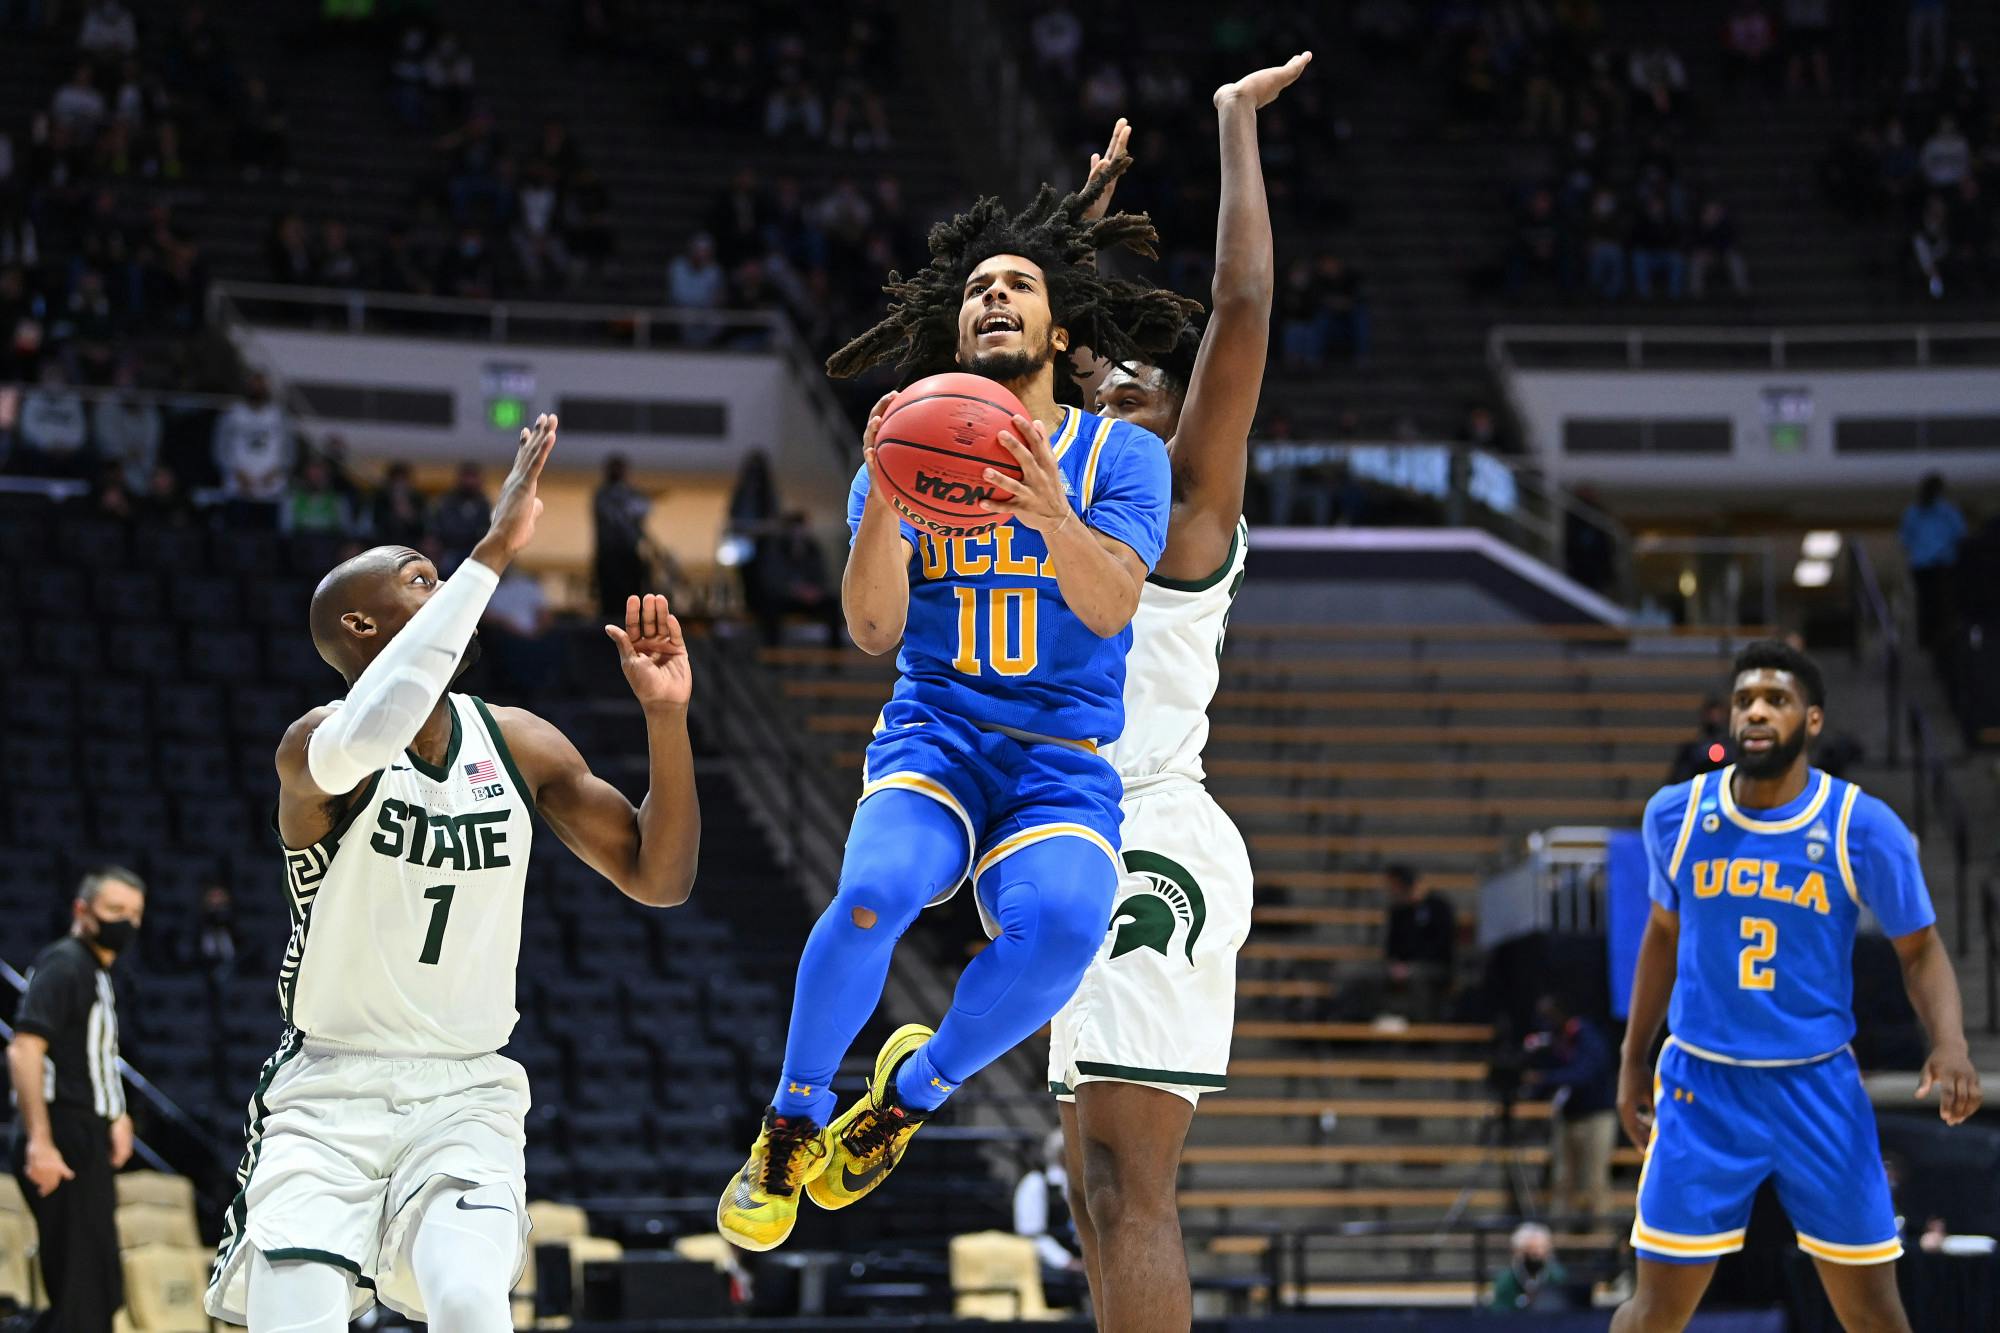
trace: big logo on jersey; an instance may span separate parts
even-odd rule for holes
[[[1192,966],[1194,948],[1205,924],[1206,906],[1202,891],[1186,868],[1159,853],[1133,849],[1124,853],[1125,868],[1141,878],[1143,889],[1128,895],[1114,910],[1112,921],[1114,937],[1110,958],[1115,959],[1143,947],[1168,957],[1179,951]],[[1174,949],[1175,936],[1184,930],[1185,944],[1178,950]]]

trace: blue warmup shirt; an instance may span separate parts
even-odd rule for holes
[[[1889,937],[1901,937],[1935,922],[1913,837],[1889,807],[1851,783],[1812,769],[1801,797],[1777,809],[1747,811],[1736,806],[1731,793],[1732,766],[1659,791],[1648,804],[1642,821],[1651,899],[1680,917],[1677,976],[1668,1019],[1673,1038],[1691,1053],[1740,1062],[1802,1062],[1839,1050],[1852,1039],[1852,948],[1862,905],[1867,905]]]
[[[910,601],[893,697],[954,714],[980,727],[1011,729],[1063,740],[1110,742],[1122,732],[1125,661],[1132,637],[1129,626],[1105,639],[1095,634],[1066,606],[1042,534],[1010,518],[984,535],[940,539],[903,522],[902,533],[915,550],[910,567]],[[1070,500],[1084,524],[1131,547],[1151,572],[1165,547],[1172,487],[1167,452],[1159,437],[1132,424],[1066,407],[1051,440]],[[865,465],[854,478],[849,499],[850,534],[858,530],[871,483]]]

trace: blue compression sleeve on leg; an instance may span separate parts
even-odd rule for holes
[[[799,962],[782,1075],[772,1103],[779,1116],[805,1116],[822,1125],[830,1120],[836,1102],[829,1085],[841,1061],[879,1002],[896,942],[925,906],[965,870],[968,842],[964,824],[944,804],[915,792],[890,787],[867,798],[856,812],[846,845],[838,893],[813,928]]]
[[[989,870],[982,883],[984,899],[1001,932],[961,975],[951,1007],[933,1039],[911,1056],[897,1072],[897,1094],[904,1105],[921,1110],[935,1109],[957,1085],[1040,1029],[1072,997],[1108,929],[1117,880],[1112,864],[1096,846],[1073,836],[1059,836],[1026,846]]]

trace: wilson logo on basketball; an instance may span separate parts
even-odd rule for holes
[[[992,487],[985,485],[974,485],[960,480],[930,474],[920,469],[916,474],[914,488],[917,496],[927,498],[943,504],[959,506],[968,505],[987,499],[995,493]]]

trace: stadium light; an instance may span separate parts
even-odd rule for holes
[[[1832,575],[1832,565],[1829,560],[1807,558],[1799,560],[1795,566],[1793,577],[1796,585],[1803,588],[1814,588],[1825,587],[1830,583]]]
[[[1815,530],[1806,533],[1802,541],[1802,555],[1809,560],[1830,562],[1838,556],[1842,548],[1842,538],[1840,532],[1829,530]]]

